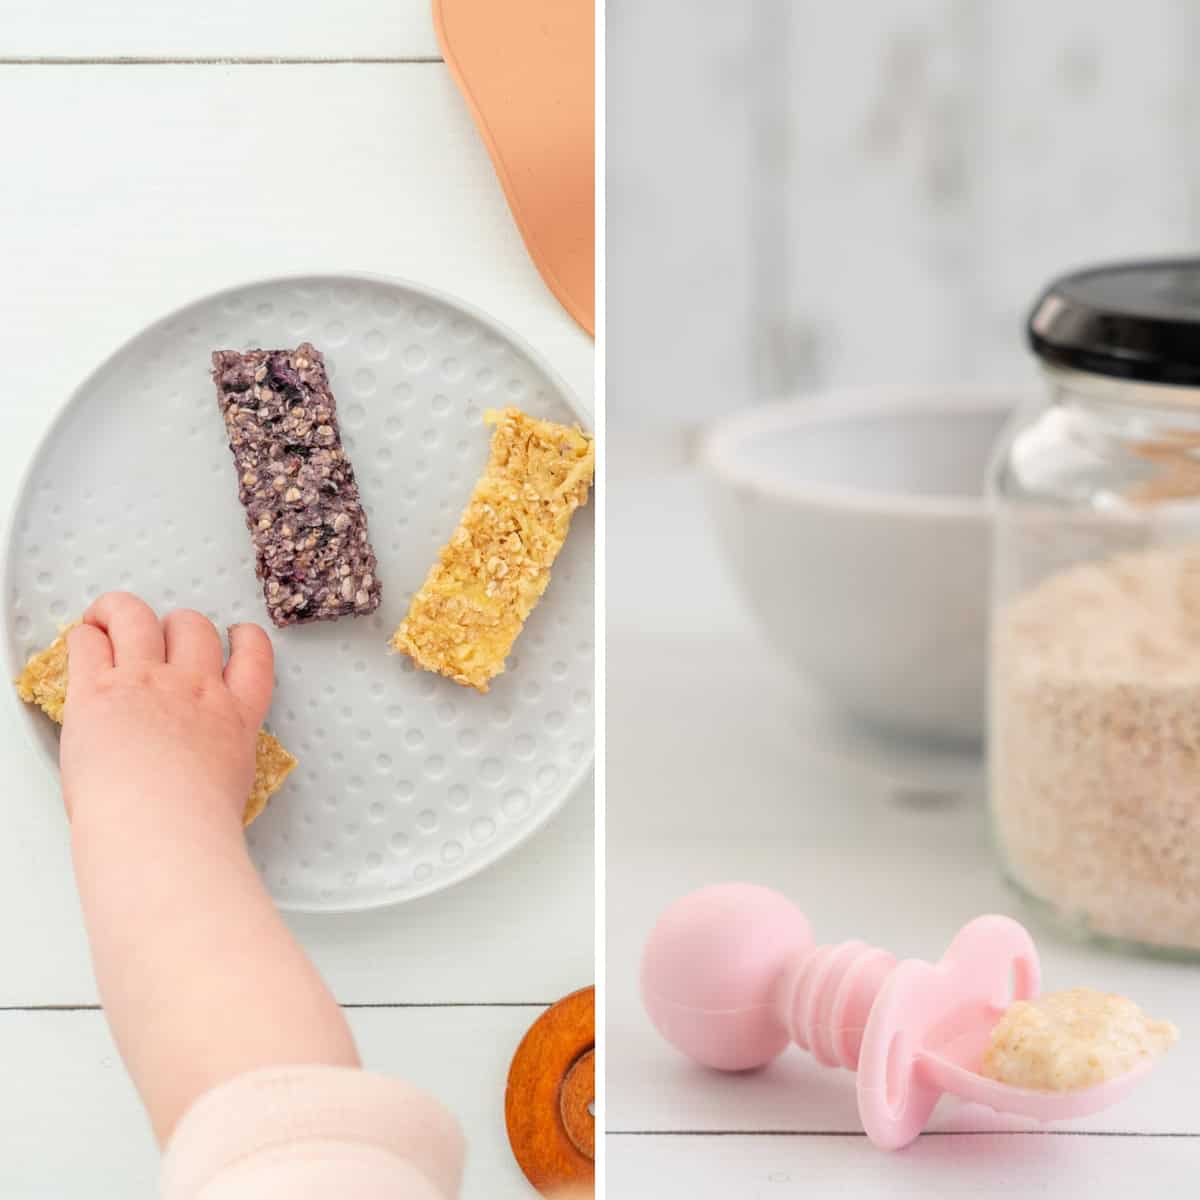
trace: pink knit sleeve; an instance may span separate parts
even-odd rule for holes
[[[203,1095],[185,1114],[168,1143],[163,1162],[162,1200],[253,1200],[278,1195],[294,1200],[329,1200],[455,1200],[459,1193],[464,1147],[457,1123],[436,1100],[402,1081],[347,1068],[317,1066],[264,1069],[236,1078]]]

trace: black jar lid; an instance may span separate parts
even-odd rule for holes
[[[1058,366],[1125,379],[1171,385],[1200,385],[1200,257],[1110,264],[1074,272],[1053,281],[1036,304],[1027,323],[1031,347],[1043,360]]]

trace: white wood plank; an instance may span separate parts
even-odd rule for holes
[[[123,0],[119,10],[78,0],[0,0],[0,58],[15,57],[394,57],[441,56],[431,18],[431,0],[339,0],[259,0],[249,5],[233,0],[210,0],[201,6],[181,0]]]
[[[875,1151],[860,1138],[824,1137],[786,1138],[608,1138],[607,1181],[609,1195],[628,1200],[778,1200],[835,1194],[848,1200],[935,1197],[978,1200],[1009,1200],[1013,1197],[1087,1197],[1091,1200],[1120,1200],[1149,1188],[1150,1195],[1187,1194],[1200,1167],[1200,1141],[986,1135],[925,1139],[897,1155]]]
[[[29,116],[6,126],[8,154],[21,169],[9,172],[0,193],[0,270],[22,284],[0,300],[0,346],[10,364],[9,395],[23,429],[35,430],[96,361],[150,320],[205,292],[253,277],[309,270],[368,270],[428,283],[473,302],[535,344],[587,403],[591,395],[593,346],[548,292],[528,258],[481,141],[444,66],[385,66],[0,68],[0,110]],[[6,505],[15,480],[6,473],[0,503]],[[320,149],[311,166],[300,159],[303,147]]]
[[[592,387],[592,343],[561,310],[529,262],[483,148],[443,66],[407,67],[0,67],[0,111],[30,116],[6,127],[13,170],[0,189],[0,274],[20,283],[0,295],[0,355],[8,366],[0,456],[0,513],[8,512],[26,461],[60,402],[99,360],[146,323],[193,297],[238,280],[295,270],[368,270],[411,277],[471,300],[530,340],[587,403]],[[444,896],[392,912],[335,920],[297,919],[298,932],[343,1001],[550,1000],[593,979],[591,805],[583,795],[514,858]],[[0,929],[0,944],[9,966],[0,982],[0,1004],[92,1002],[95,994],[75,902],[55,780],[28,739],[16,699],[6,688],[0,698],[0,755],[9,783],[0,793],[7,833],[0,843],[0,909],[17,915]],[[301,128],[320,149],[321,172],[305,170],[303,187],[287,185]]]
[[[0,1089],[0,1121],[5,1131],[5,1153],[0,1159],[0,1194],[31,1200],[90,1200],[97,1196],[150,1198],[157,1195],[158,1156],[138,1101],[99,1013],[0,1013],[0,1053],[5,1063],[6,1086]],[[491,1009],[353,1010],[348,1016],[367,1068],[407,1079],[437,1096],[460,1120],[469,1144],[464,1200],[526,1200],[535,1196],[513,1160],[507,1144],[503,1115],[505,1080],[512,1053],[540,1010],[536,1008]]]
[[[670,837],[679,831],[691,839],[768,836],[865,838],[874,845],[873,824],[884,814],[902,815],[904,794],[918,787],[945,790],[950,796],[979,797],[982,789],[980,765],[973,757],[928,756],[917,749],[877,741],[828,710],[819,695],[794,674],[789,664],[753,633],[723,631],[711,637],[692,631],[703,612],[681,620],[685,632],[613,630],[608,641],[607,675],[615,715],[609,722],[608,824],[614,838]],[[671,786],[663,787],[662,763],[671,763]],[[657,576],[643,574],[639,585],[654,590]],[[708,572],[698,564],[694,576],[703,579]]]

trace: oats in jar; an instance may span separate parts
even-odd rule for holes
[[[1009,872],[1022,889],[1050,905],[1061,918],[1096,934],[1158,946],[1200,950],[1200,627],[1200,552],[1191,547],[1165,547],[1070,567],[1049,577],[999,610],[994,630],[990,749],[992,812]]]

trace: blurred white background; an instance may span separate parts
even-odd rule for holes
[[[663,426],[678,432],[761,397],[844,384],[971,382],[1008,385],[1033,378],[1021,322],[1044,282],[1066,268],[1101,259],[1185,251],[1200,237],[1200,80],[1194,60],[1200,41],[1200,5],[1193,0],[1005,0],[860,0],[843,6],[806,0],[608,0],[607,218],[608,402],[611,476],[641,469],[650,432],[661,453]]]
[[[805,701],[798,681],[762,636],[716,549],[703,483],[688,461],[696,430],[721,415],[770,397],[838,386],[972,384],[1032,391],[1040,385],[1023,336],[1025,316],[1045,283],[1066,269],[1098,260],[1189,251],[1200,239],[1200,80],[1192,59],[1200,40],[1198,0],[862,0],[837,6],[809,0],[609,0],[607,8],[607,352],[610,827],[620,834],[622,805],[638,810],[629,834],[695,814],[696,787],[671,789],[648,807],[641,787],[653,732],[685,755],[696,719],[669,698],[700,659],[755,662],[788,715],[769,738],[750,696],[719,720],[741,713],[729,753],[745,743],[747,725],[775,747],[797,734]],[[780,796],[764,795],[754,804],[765,827],[785,812]],[[654,671],[672,673],[655,694]],[[674,714],[677,739],[663,725]]]

